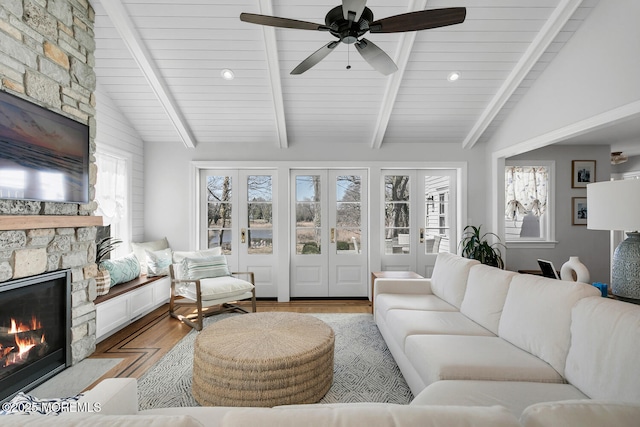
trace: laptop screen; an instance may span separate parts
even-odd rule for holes
[[[537,259],[538,263],[542,272],[542,276],[550,278],[559,279],[557,272],[552,262],[547,260]]]

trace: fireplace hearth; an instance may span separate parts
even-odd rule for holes
[[[7,400],[20,391],[27,391],[35,387],[71,365],[71,294],[70,290],[71,274],[68,269],[0,283],[0,401]]]

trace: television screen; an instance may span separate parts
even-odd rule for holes
[[[53,112],[8,93],[0,91],[0,198],[45,201],[84,203],[89,202],[89,130],[88,126]]]

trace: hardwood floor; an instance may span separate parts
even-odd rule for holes
[[[168,311],[168,303],[159,308],[97,344],[96,350],[89,358],[123,358],[122,362],[109,371],[94,383],[88,387],[89,389],[105,378],[126,377],[139,378],[192,329],[176,319],[169,316]],[[306,313],[371,313],[371,303],[367,300],[303,300],[283,303],[272,301],[257,301],[257,312],[278,311],[284,311]],[[238,305],[250,310],[250,302],[239,302]]]

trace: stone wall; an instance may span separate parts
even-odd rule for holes
[[[0,215],[92,215],[97,207],[94,201],[96,176],[95,157],[95,91],[94,54],[95,46],[93,30],[94,12],[87,0],[1,0],[0,8],[0,89],[19,96],[29,101],[88,125],[90,129],[90,204],[76,204],[7,200],[0,200]],[[72,273],[72,358],[74,364],[90,355],[95,349],[95,307],[92,301],[96,298],[95,279],[97,268],[95,261],[95,227],[0,231],[0,282],[61,269],[70,269]]]

